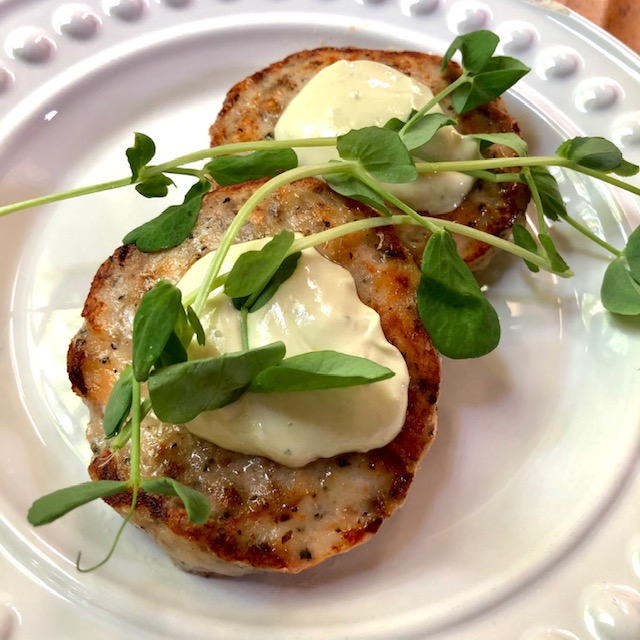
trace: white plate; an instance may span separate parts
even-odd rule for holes
[[[405,506],[370,543],[303,575],[206,580],[179,572],[140,531],[127,530],[115,557],[96,573],[79,574],[73,565],[80,549],[86,562],[98,560],[109,545],[120,518],[98,502],[36,531],[25,522],[27,507],[42,493],[84,480],[89,451],[83,436],[86,412],[67,387],[65,348],[79,324],[79,312],[94,271],[130,228],[156,211],[159,205],[122,190],[22,213],[0,221],[0,387],[3,399],[0,438],[0,639],[59,638],[384,638],[565,640],[590,637],[612,640],[640,639],[640,465],[639,322],[611,319],[599,306],[598,289],[607,256],[560,227],[558,239],[577,275],[571,282],[529,275],[521,264],[501,257],[484,277],[502,318],[504,338],[497,352],[477,362],[445,362],[439,436],[416,480]],[[593,26],[551,3],[524,3],[513,0],[295,0],[87,0],[83,2],[0,0],[0,198],[5,201],[128,174],[123,152],[138,129],[155,138],[161,159],[207,145],[207,129],[227,88],[238,79],[291,51],[327,44],[418,49],[442,53],[455,34],[483,26],[501,34],[504,51],[527,62],[534,70],[507,98],[535,154],[552,152],[563,138],[579,134],[604,135],[621,144],[629,160],[640,162],[640,78],[638,57]],[[573,177],[560,177],[569,208],[619,247],[640,218],[639,201]]]

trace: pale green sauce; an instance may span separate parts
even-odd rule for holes
[[[294,275],[284,283],[266,306],[249,315],[249,338],[251,348],[280,340],[286,344],[288,357],[313,350],[329,349],[367,358],[393,370],[397,375],[387,380],[347,389],[281,393],[246,393],[236,402],[221,409],[202,414],[186,426],[196,435],[233,451],[264,456],[288,466],[301,466],[315,459],[355,451],[366,451],[383,446],[392,440],[403,426],[407,404],[408,371],[404,360],[398,350],[387,341],[382,331],[378,314],[359,300],[351,273],[320,256],[314,249],[304,251]],[[190,357],[196,358],[241,350],[240,317],[229,298],[219,291],[212,294],[201,317],[208,344],[201,348],[195,343],[190,347]],[[185,292],[196,289],[213,254],[207,254],[190,269],[178,285]],[[229,270],[241,251],[260,249],[268,239],[233,246],[222,269],[223,273]]]
[[[331,137],[368,126],[384,126],[392,117],[405,121],[413,110],[418,110],[434,97],[428,87],[385,65],[369,61],[350,62],[341,60],[319,71],[290,102],[274,128],[276,140],[305,139],[316,137]],[[456,208],[464,199],[474,184],[474,179],[459,172],[443,172],[421,176],[413,183],[383,185],[391,192],[417,211],[428,211],[434,215],[442,214]],[[460,135],[451,125],[438,130],[434,138],[420,149],[420,157],[430,161],[467,160],[480,158],[477,141]],[[300,165],[323,163],[339,157],[335,148],[331,147],[296,148]],[[431,111],[442,112],[437,106]]]

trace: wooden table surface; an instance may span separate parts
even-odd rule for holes
[[[607,31],[640,54],[640,0],[557,0],[562,4],[575,11]]]

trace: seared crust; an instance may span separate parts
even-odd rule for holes
[[[459,66],[451,61],[441,73],[441,57],[410,51],[388,51],[351,48],[335,48],[327,47],[295,53],[257,72],[238,83],[228,92],[219,115],[210,128],[211,145],[216,146],[233,142],[252,141],[272,138],[275,124],[290,101],[319,70],[339,60],[369,60],[388,65],[426,85],[436,94],[461,75]],[[516,219],[523,215],[529,200],[528,189],[521,183],[495,183],[479,180],[463,204],[442,217],[500,236],[507,234]],[[493,132],[519,132],[519,126],[508,113],[501,98],[462,116],[454,114],[449,100],[445,99],[441,104],[442,109],[459,122],[457,129],[462,133]],[[473,267],[483,266],[492,249],[484,243],[457,237],[458,249],[465,261]],[[426,231],[416,227],[400,229],[400,236],[419,262],[428,236]],[[512,152],[505,147],[494,145],[485,152],[486,157],[511,156]]]
[[[191,435],[184,426],[161,423],[152,415],[144,420],[142,430],[142,478],[169,475],[209,497],[213,513],[206,525],[192,525],[177,498],[141,494],[132,522],[148,531],[179,565],[188,571],[234,575],[255,569],[296,573],[367,540],[404,501],[418,463],[434,438],[440,373],[439,360],[416,313],[415,292],[420,272],[393,230],[387,227],[351,235],[323,246],[319,252],[352,272],[360,298],[379,313],[386,338],[404,354],[410,373],[409,401],[406,421],[400,433],[388,446],[366,453],[351,453],[311,463],[299,469],[289,468],[264,458],[231,452]],[[247,183],[215,190],[208,194],[191,237],[177,248],[144,255],[132,245],[121,247],[98,269],[83,311],[85,323],[70,345],[68,360],[69,374],[75,391],[84,399],[90,410],[88,437],[95,455],[88,471],[94,480],[129,478],[129,447],[111,453],[101,431],[104,407],[117,374],[131,358],[132,319],[142,294],[161,278],[176,283],[192,263],[218,245],[223,232],[257,184]],[[238,242],[274,234],[283,229],[309,234],[375,213],[335,194],[321,181],[310,179],[284,186],[259,205],[239,234]],[[131,496],[123,493],[106,501],[123,514],[130,505]]]

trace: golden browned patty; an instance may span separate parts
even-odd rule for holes
[[[441,57],[417,52],[372,50],[355,48],[321,48],[296,53],[257,72],[238,83],[228,92],[220,113],[210,128],[211,146],[236,142],[272,139],[275,124],[290,101],[319,70],[339,60],[369,60],[388,65],[424,84],[437,94],[460,75],[460,67],[451,61],[443,74],[440,69]],[[500,236],[507,234],[518,217],[522,216],[529,200],[528,188],[518,183],[496,183],[478,180],[463,204],[441,217]],[[461,134],[484,132],[519,132],[519,126],[508,113],[502,100],[498,99],[462,116],[457,116],[453,111],[449,100],[445,99],[441,104],[443,111],[459,121],[457,128]],[[471,267],[483,266],[490,254],[490,245],[458,236],[456,240],[460,254]],[[416,226],[398,231],[416,259],[420,261],[428,233]],[[485,152],[486,157],[514,155],[508,148],[494,145]]]
[[[301,468],[289,468],[264,458],[231,452],[192,435],[183,425],[161,423],[151,415],[142,424],[142,477],[169,476],[203,493],[211,502],[211,516],[205,525],[191,525],[182,504],[175,498],[142,493],[132,522],[149,532],[179,566],[191,572],[235,575],[252,570],[299,572],[367,540],[404,501],[419,461],[434,439],[440,371],[439,360],[416,312],[415,293],[420,271],[391,227],[354,234],[320,247],[321,254],[352,272],[360,299],[379,313],[386,338],[405,356],[410,375],[407,417],[400,434],[388,446],[365,453],[351,453],[316,461]],[[73,387],[91,410],[87,434],[95,457],[88,469],[93,480],[129,478],[129,447],[112,453],[103,435],[102,421],[106,401],[119,372],[131,358],[132,320],[142,295],[161,278],[176,283],[193,262],[217,247],[224,231],[257,184],[247,183],[209,192],[191,237],[178,247],[150,254],[141,253],[133,245],[123,246],[104,262],[96,275],[83,311],[84,325],[72,341],[68,355],[68,370]],[[282,188],[257,207],[239,235],[238,242],[271,235],[286,229],[306,235],[375,213],[335,194],[322,181],[307,179]],[[122,514],[131,503],[130,492],[106,500]]]

